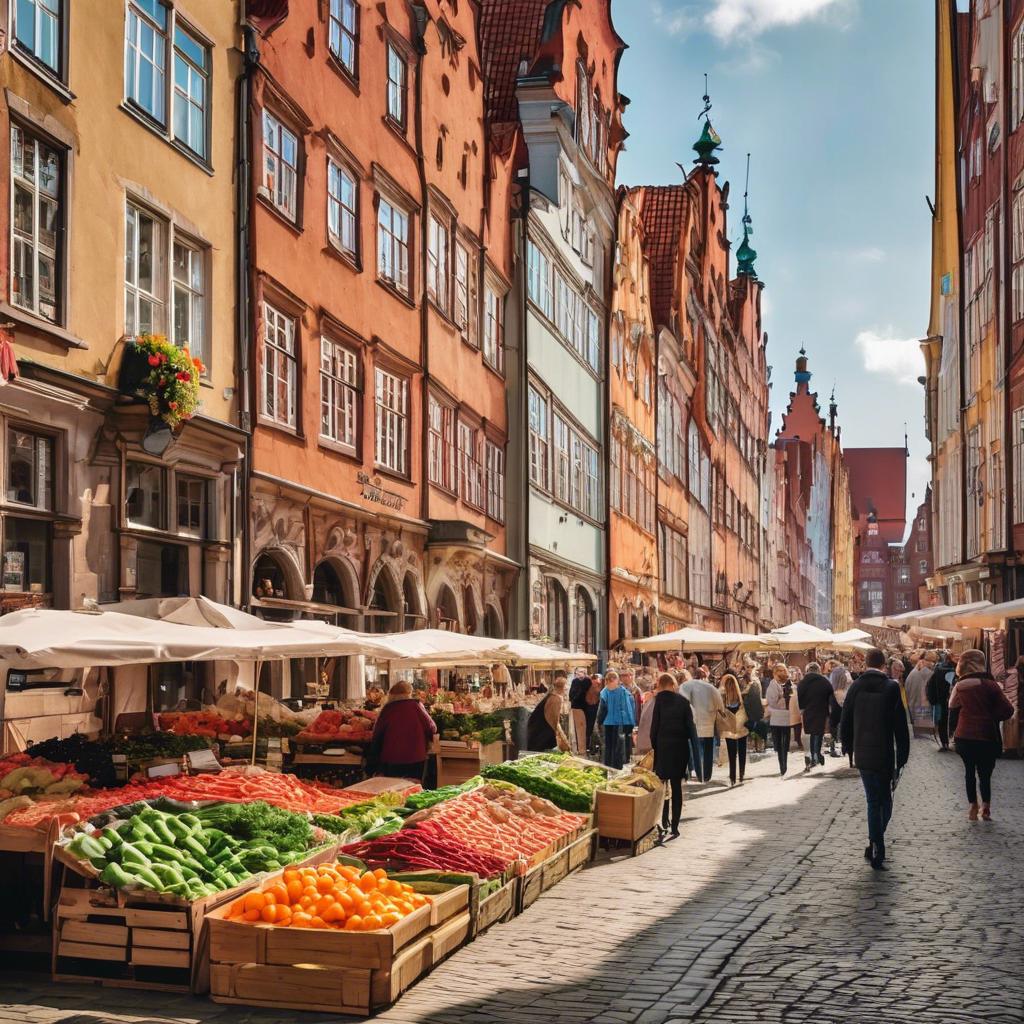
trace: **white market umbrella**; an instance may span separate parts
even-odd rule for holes
[[[583,665],[595,663],[597,655],[586,652],[572,652],[527,641],[513,640],[500,641],[505,651],[500,659],[513,665],[528,666],[539,668],[555,668],[578,664]]]
[[[1009,620],[1024,617],[1024,598],[1016,600],[994,604],[986,608],[963,612],[955,617],[958,625],[967,628],[979,628],[992,629],[1005,628]]]
[[[987,610],[993,607],[992,602],[986,601],[976,602],[943,608],[933,608],[924,610],[912,625],[922,626],[933,629],[957,629],[963,616],[969,613]]]
[[[698,653],[731,650],[756,650],[777,648],[777,643],[771,636],[710,631],[701,630],[693,627],[687,627],[648,638],[635,638],[626,640],[624,645],[627,650],[637,650],[643,652],[677,651],[685,653],[690,652]]]

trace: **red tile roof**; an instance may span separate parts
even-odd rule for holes
[[[676,263],[679,247],[680,233],[687,204],[684,185],[645,186],[641,214],[645,237],[645,248],[650,264],[651,303],[654,322],[659,326],[670,326],[672,309],[676,285]]]
[[[879,536],[890,543],[902,543],[906,525],[907,456],[904,447],[888,448],[846,448],[843,453],[848,472],[851,498],[856,514],[862,518],[873,512],[878,520]]]
[[[480,9],[481,50],[483,65],[485,112],[492,129],[518,121],[518,107],[516,97],[516,81],[520,74],[520,66],[525,60],[527,69],[532,66],[539,47],[545,12],[551,0],[481,0]]]

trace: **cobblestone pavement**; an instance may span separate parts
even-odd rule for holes
[[[635,860],[602,858],[552,889],[525,913],[459,951],[376,1020],[390,1024],[663,1024],[667,1022],[869,1024],[1017,1024],[1024,1021],[1024,763],[1004,760],[996,767],[993,823],[967,823],[959,759],[919,739],[898,792],[890,837],[891,869],[878,875],[864,863],[864,802],[859,781],[839,759],[817,774],[777,779],[767,758],[753,765],[746,784],[733,790],[712,785],[687,801],[681,837]],[[99,1024],[133,1022],[168,1024],[261,1024],[294,1019],[315,1024],[327,1017],[219,1006],[203,999],[45,983],[37,977],[0,975],[0,1024]]]

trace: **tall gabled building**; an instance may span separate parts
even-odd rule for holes
[[[509,490],[521,512],[509,533],[510,553],[524,566],[518,590],[516,630],[522,636],[548,639],[563,647],[593,651],[606,646],[608,594],[607,487],[604,462],[608,421],[605,341],[609,315],[611,272],[617,217],[614,189],[616,160],[625,137],[620,118],[624,103],[617,90],[618,61],[625,46],[613,27],[609,0],[568,3],[563,0],[482,0],[482,51],[488,131],[498,153],[510,153],[517,196],[515,312],[509,319],[518,351],[505,362],[509,401]]]

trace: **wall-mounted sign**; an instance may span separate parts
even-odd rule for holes
[[[357,479],[361,486],[361,496],[365,499],[382,505],[387,508],[399,511],[403,509],[407,499],[399,494],[384,489],[381,485],[381,476],[371,477],[364,472],[357,473]]]

